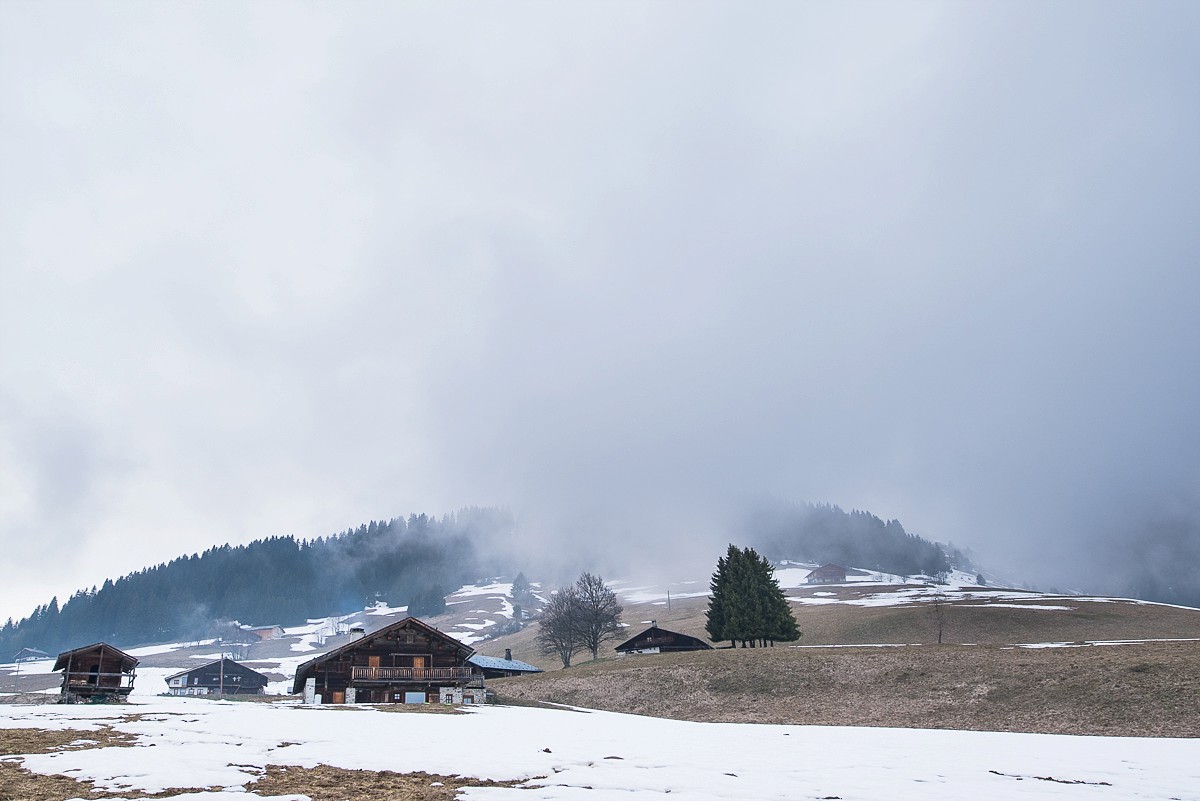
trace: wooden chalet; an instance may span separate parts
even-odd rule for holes
[[[543,672],[542,668],[512,658],[511,649],[506,649],[504,658],[485,656],[476,654],[470,657],[468,661],[482,671],[484,678],[501,678]]]
[[[475,650],[416,618],[409,617],[364,636],[299,666],[294,680],[293,693],[304,693],[305,703],[424,703],[447,699],[451,702],[483,702],[483,671],[468,661]]]
[[[680,651],[711,650],[712,646],[699,638],[659,628],[655,621],[651,627],[614,648],[620,656],[635,654],[649,654]]]
[[[61,693],[64,703],[84,702],[124,701],[132,691],[138,659],[110,645],[101,642],[58,654],[54,669],[64,671]]]
[[[269,681],[268,677],[231,659],[220,659],[204,665],[166,677],[169,695],[181,696],[232,695],[262,694]]]
[[[833,584],[846,582],[847,574],[846,568],[838,564],[830,563],[817,568],[809,573],[805,581],[810,584]]]

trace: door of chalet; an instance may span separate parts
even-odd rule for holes
[[[380,663],[381,657],[377,655],[368,656],[368,666],[372,668],[380,668]]]
[[[420,676],[419,671],[424,671],[426,664],[425,656],[413,656],[413,663],[414,677]]]

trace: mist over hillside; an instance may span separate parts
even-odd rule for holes
[[[444,610],[444,596],[467,583],[494,576],[513,576],[520,570],[550,586],[570,578],[575,571],[591,567],[568,539],[537,551],[522,541],[519,523],[508,509],[471,507],[439,518],[423,514],[370,522],[331,536],[308,541],[280,535],[237,546],[224,545],[175,559],[78,592],[61,604],[56,597],[19,622],[9,619],[0,631],[0,655],[28,646],[50,651],[101,639],[120,646],[204,638],[230,632],[230,623],[294,625],[308,618],[358,611],[375,602],[408,609],[413,615],[434,615]],[[908,533],[897,520],[885,521],[865,511],[847,512],[833,505],[775,505],[758,507],[728,534],[729,540],[756,547],[773,559],[832,561],[903,575],[935,575],[953,567],[972,569],[969,558],[956,550]],[[645,570],[644,553],[612,550],[602,568],[610,578]],[[707,562],[708,546],[701,543],[689,555],[703,578],[716,564]],[[655,546],[664,551],[687,547],[664,535]]]
[[[920,575],[935,576],[953,569],[972,570],[974,566],[970,558],[953,546],[929,541],[906,531],[899,520],[884,521],[869,512],[856,510],[846,512],[837,506],[826,504],[786,505],[788,504],[762,505],[749,515],[746,527],[751,534],[752,543],[772,560],[799,559],[820,562],[831,562],[901,575]]]
[[[237,546],[224,545],[144,569],[74,594],[61,607],[56,597],[17,623],[10,618],[0,631],[0,655],[27,646],[53,651],[73,644],[103,640],[119,646],[202,638],[230,632],[232,620],[245,624],[283,625],[300,623],[309,617],[354,612],[376,602],[408,607],[416,615],[434,615],[444,610],[444,596],[477,576],[506,570],[511,566],[489,546],[512,535],[512,515],[503,509],[469,508],[436,519],[425,514],[368,523],[338,534],[305,542],[290,536],[272,537]]]

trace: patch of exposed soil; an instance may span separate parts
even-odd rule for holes
[[[128,747],[134,744],[136,736],[113,730],[109,725],[94,731],[72,730],[0,729],[0,801],[59,801],[76,797],[100,799],[128,796],[128,792],[109,792],[96,789],[91,781],[74,779],[63,776],[37,774],[22,768],[20,758],[12,755],[23,754],[47,753],[55,751],[113,747]],[[139,795],[155,798],[175,796],[184,792],[196,792],[199,788],[187,790],[172,790],[167,793]]]
[[[351,770],[321,765],[311,768],[272,765],[267,767],[265,775],[251,786],[256,794],[267,796],[297,793],[307,795],[314,801],[419,801],[453,801],[461,789],[468,787],[515,787],[521,782],[504,782],[437,775],[422,772],[404,773]]]
[[[115,731],[109,726],[103,726],[97,731],[70,730],[12,729],[0,729],[0,756],[19,754],[48,753],[52,751],[132,745],[136,738],[132,735]]]

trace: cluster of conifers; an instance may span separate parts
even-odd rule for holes
[[[734,648],[739,641],[744,647],[773,645],[775,641],[795,641],[801,636],[795,618],[774,574],[773,565],[752,548],[741,549],[730,544],[726,556],[720,558],[710,585],[711,594],[706,627],[709,637],[715,642],[729,640]]]

